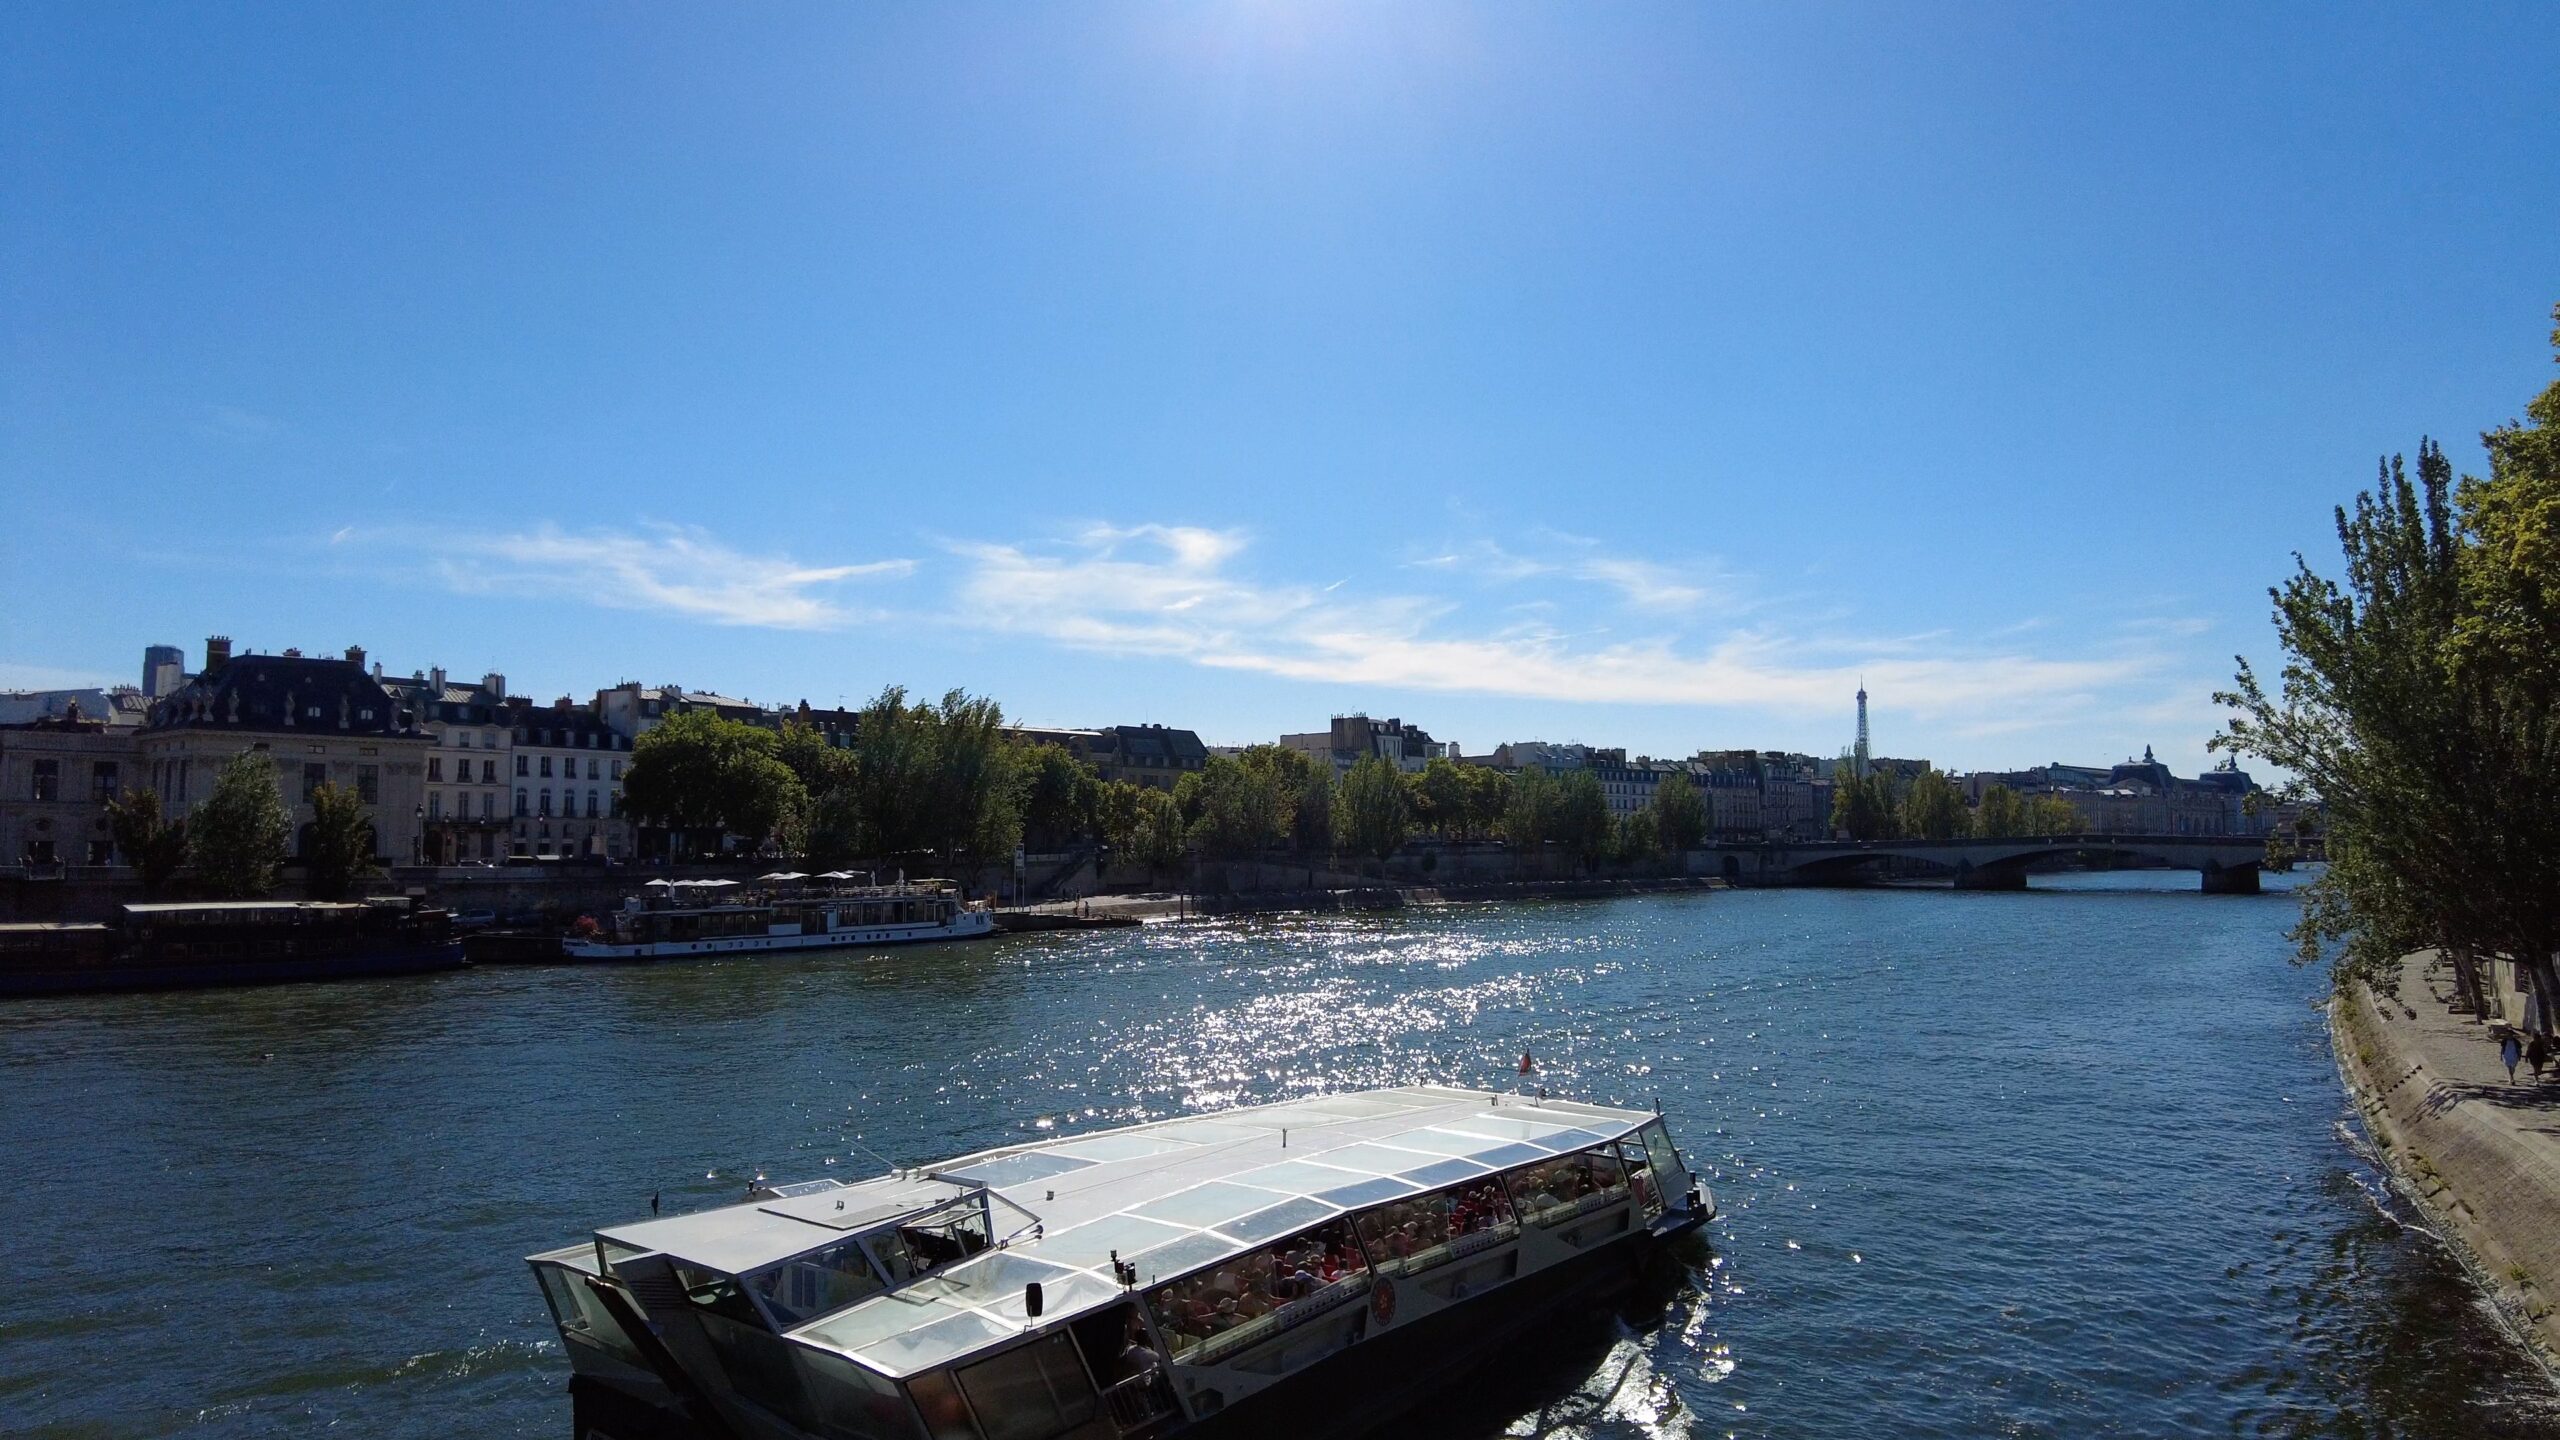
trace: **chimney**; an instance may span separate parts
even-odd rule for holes
[[[446,673],[441,666],[431,668],[428,673],[428,686],[437,698],[441,698],[446,682]]]
[[[573,708],[573,700],[568,696],[564,695],[557,698],[554,705],[555,710],[566,712]]]
[[[229,636],[216,635],[208,637],[206,644],[206,660],[203,672],[209,676],[225,664],[231,657],[232,642]]]
[[[361,669],[365,666],[366,654],[362,647],[357,645],[351,645],[346,648],[344,657],[348,663]]]
[[[495,672],[491,672],[484,675],[481,688],[492,697],[504,698],[506,691],[506,681],[503,675]]]

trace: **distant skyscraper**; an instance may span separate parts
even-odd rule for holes
[[[1869,774],[1871,757],[1868,714],[1868,696],[1862,681],[1856,695],[1857,719],[1854,757],[1856,777],[1863,779]]]
[[[184,683],[184,654],[178,647],[163,645],[146,646],[141,689],[146,698],[157,699],[174,692]]]

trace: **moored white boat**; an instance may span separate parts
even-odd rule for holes
[[[1095,1440],[1252,1431],[1300,1434],[1334,1407],[1399,1405],[1478,1341],[1542,1322],[1570,1296],[1625,1282],[1644,1253],[1714,1214],[1657,1114],[1561,1100],[1424,1086],[1327,1095],[999,1149],[870,1180],[758,1187],[743,1204],[599,1229],[591,1241],[530,1257],[579,1375],[734,1436],[886,1440]]]
[[[992,913],[984,904],[967,901],[950,880],[926,880],[885,885],[833,885],[754,894],[744,900],[728,898],[735,882],[652,882],[650,894],[628,898],[622,909],[602,918],[591,932],[573,933],[562,945],[572,959],[624,961],[744,954],[772,954],[980,938],[997,933]]]

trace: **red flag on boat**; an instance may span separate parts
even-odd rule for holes
[[[1530,1052],[1525,1049],[1519,1063],[1519,1074],[1526,1075],[1532,1073],[1535,1069],[1535,1063]]]

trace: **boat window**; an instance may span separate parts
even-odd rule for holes
[[[1206,1360],[1210,1354],[1232,1352],[1289,1326],[1299,1317],[1364,1294],[1369,1280],[1368,1261],[1347,1221],[1337,1220],[1232,1258],[1224,1263],[1152,1290],[1147,1297],[1158,1326],[1176,1359]]]
[[[871,1252],[892,1286],[985,1250],[990,1243],[989,1226],[983,1202],[974,1197],[868,1237]]]
[[[690,1301],[705,1310],[759,1330],[768,1329],[765,1319],[745,1294],[736,1277],[679,1263],[672,1266],[675,1276]]]
[[[750,1275],[748,1284],[773,1315],[778,1329],[789,1329],[818,1316],[831,1313],[880,1292],[886,1286],[856,1240],[846,1240]]]
[[[989,1440],[1043,1440],[1060,1435],[1092,1418],[1097,1408],[1097,1393],[1067,1335],[1061,1332],[958,1370],[956,1377]]]
[[[1624,1195],[1627,1185],[1627,1168],[1611,1146],[1591,1149],[1508,1172],[1505,1179],[1522,1219],[1540,1223],[1552,1223]]]
[[[1644,1126],[1641,1133],[1642,1144],[1652,1171],[1655,1193],[1653,1203],[1658,1209],[1674,1192],[1685,1191],[1689,1179],[1686,1169],[1668,1135],[1666,1127],[1658,1120]]]
[[[1466,1236],[1506,1233],[1516,1227],[1516,1217],[1504,1188],[1495,1178],[1487,1179],[1376,1207],[1358,1216],[1359,1231],[1375,1267],[1383,1274],[1417,1273],[1467,1250]]]

